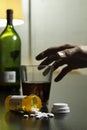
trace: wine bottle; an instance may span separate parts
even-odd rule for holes
[[[4,30],[0,35],[0,90],[19,90],[20,86],[20,71],[21,55],[21,42],[20,38],[18,34],[15,30],[12,22],[13,20],[13,11],[12,9],[8,9],[7,11],[6,9],[7,17],[7,24]]]

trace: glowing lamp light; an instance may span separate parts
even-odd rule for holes
[[[6,20],[6,10],[8,9],[12,9],[13,11],[13,24],[14,26],[23,24],[24,23],[22,9],[22,0],[0,0],[0,27],[2,27],[6,26],[7,21]]]

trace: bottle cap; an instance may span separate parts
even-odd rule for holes
[[[67,103],[54,103],[52,108],[52,112],[55,114],[62,113],[69,113],[70,111],[70,109]]]

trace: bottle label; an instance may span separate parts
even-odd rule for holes
[[[17,96],[15,95],[14,97],[13,95],[9,101],[9,105],[11,110],[22,110],[22,100],[27,96]]]
[[[6,72],[1,72],[0,75],[0,82],[9,83],[15,83],[16,81],[16,72],[14,71],[4,71]]]

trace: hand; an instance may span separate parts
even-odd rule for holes
[[[50,48],[49,48],[46,50],[42,52],[38,55],[36,57],[37,60],[44,60],[41,63],[38,67],[39,71],[40,69],[44,69],[40,67],[40,65],[47,65],[51,64],[53,67],[53,71],[55,71],[59,67],[64,65],[63,69],[61,71],[57,77],[55,79],[56,82],[60,80],[69,72],[74,69],[83,68],[87,67],[87,46],[80,46],[68,44],[66,44],[61,46]],[[47,68],[44,73],[45,76],[46,74],[50,68]]]

